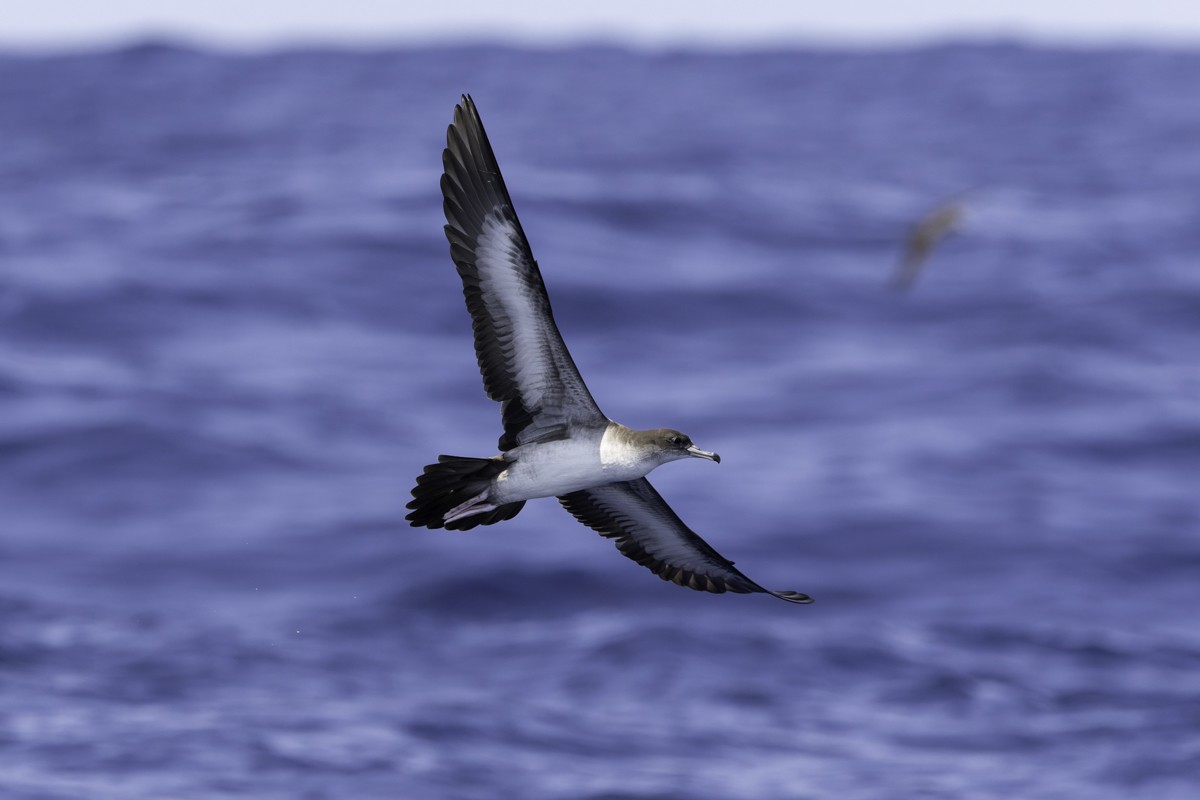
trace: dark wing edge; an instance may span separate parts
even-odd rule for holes
[[[745,576],[706,542],[687,527],[645,478],[632,481],[615,483],[570,493],[557,499],[581,523],[612,539],[621,553],[666,580],[691,589],[713,593],[766,593],[792,603],[807,604],[814,601],[807,594],[791,591],[775,591],[766,589]]]
[[[490,223],[501,222],[509,229],[507,266],[521,285],[520,300],[528,313],[542,320],[543,341],[537,356],[555,375],[555,384],[562,387],[563,396],[555,400],[574,405],[569,416],[599,421],[606,419],[586,387],[554,321],[543,279],[515,210],[473,99],[463,94],[448,128],[441,183],[447,222],[444,229],[450,245],[450,253],[463,282],[465,299],[473,322],[476,353],[487,397],[502,403],[502,415],[505,432],[500,441],[501,451],[517,446],[519,433],[532,423],[542,409],[524,399],[515,363],[521,356],[534,357],[531,353],[517,353],[512,330],[513,322],[494,297],[490,304],[479,272],[496,266],[477,262],[478,240]]]

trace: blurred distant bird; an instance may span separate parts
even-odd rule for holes
[[[504,432],[499,441],[500,454],[487,459],[441,455],[417,480],[407,518],[414,526],[464,530],[513,518],[528,499],[554,496],[581,522],[614,540],[620,552],[665,579],[699,591],[765,592],[793,603],[810,603],[812,598],[798,592],[766,590],[745,576],[682,522],[643,476],[664,463],[694,456],[720,463],[719,455],[698,449],[687,435],[671,429],[634,430],[612,421],[601,412],[582,379],[557,329],[543,282],[472,99],[464,95],[448,130],[441,183],[451,255],[463,282],[467,306],[473,321],[476,353],[488,397],[500,402]]]
[[[892,279],[892,287],[899,291],[906,291],[914,284],[931,252],[942,240],[952,233],[960,229],[966,213],[966,205],[962,197],[958,196],[939,205],[929,212],[914,225],[908,237],[902,259]]]

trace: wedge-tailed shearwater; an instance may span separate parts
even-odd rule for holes
[[[470,96],[463,96],[448,129],[441,182],[451,256],[462,280],[467,307],[472,318],[476,353],[487,396],[501,403],[503,430],[495,457],[479,458],[442,455],[419,476],[406,518],[415,526],[464,530],[513,518],[529,499],[555,496],[577,520],[614,540],[620,552],[663,578],[684,587],[711,592],[764,592],[793,603],[811,603],[811,598],[799,592],[767,590],[748,578],[685,525],[644,477],[655,468],[670,461],[694,457],[719,462],[719,455],[698,448],[687,435],[672,429],[634,430],[608,419],[593,399],[558,331],[541,274],[519,221],[475,105]]]
[[[907,291],[914,284],[923,266],[935,247],[945,238],[960,228],[966,214],[965,195],[960,195],[943,202],[928,212],[913,225],[906,243],[902,259],[892,279],[892,287],[899,291]]]

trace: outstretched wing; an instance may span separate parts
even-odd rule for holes
[[[562,437],[570,423],[603,424],[607,422],[581,378],[555,324],[543,280],[518,219],[478,113],[470,96],[463,96],[448,130],[441,184],[451,254],[464,285],[464,293],[473,324],[476,351],[486,393],[491,399],[501,402],[504,431],[498,446],[503,452],[521,444]]]
[[[620,552],[666,580],[694,589],[718,593],[727,591],[739,593],[763,592],[793,603],[812,603],[810,596],[797,592],[768,590],[749,579],[684,524],[645,478],[632,481],[614,483],[571,493],[558,498],[564,507],[581,522],[609,538],[613,538]]]

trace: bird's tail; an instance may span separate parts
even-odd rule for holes
[[[487,502],[486,494],[494,477],[504,471],[510,465],[501,458],[477,458],[440,455],[437,463],[426,466],[412,491],[413,500],[405,506],[413,511],[405,517],[414,527],[442,528],[464,530],[480,525],[489,525],[514,517],[524,505],[523,501],[497,506]],[[479,513],[470,513],[470,508],[479,505]],[[445,518],[452,512],[457,512],[448,523]]]

